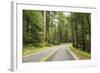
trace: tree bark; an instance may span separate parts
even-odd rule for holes
[[[83,43],[82,47],[83,45],[82,49],[84,52],[86,47],[85,46],[85,39],[84,28],[84,24],[82,23],[84,23],[82,19],[81,20],[82,24],[81,22],[82,26],[82,38],[83,40],[82,39]]]

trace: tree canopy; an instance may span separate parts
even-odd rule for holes
[[[28,10],[23,10],[23,44],[24,46],[32,44],[30,45],[32,45],[36,47],[37,46],[43,46],[58,45],[64,43],[69,43],[69,42],[73,44],[73,46],[77,48],[81,48],[81,50],[89,52],[91,52],[91,14],[89,13],[85,13],[69,12],[52,11],[44,11]]]

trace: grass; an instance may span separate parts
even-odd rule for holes
[[[25,46],[23,48],[23,54],[22,52],[23,56],[26,56],[39,51],[45,50],[49,48],[59,46],[57,45],[50,45],[46,44],[41,46],[34,47],[32,44]]]
[[[23,56],[25,56],[35,52],[41,51],[49,48],[49,46],[47,47],[34,47],[30,46],[32,47],[26,46],[24,47],[23,48]]]
[[[85,52],[81,50],[79,49],[81,48],[75,48],[71,45],[73,44],[68,44],[69,49],[75,54],[78,59],[83,60],[87,59],[91,59],[91,53]]]

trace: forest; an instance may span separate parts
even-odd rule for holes
[[[23,10],[23,47],[29,46],[37,48],[38,47],[42,47],[40,48],[48,46],[50,46],[48,47],[62,44],[72,43],[72,46],[76,48],[76,49],[80,48],[80,50],[90,53],[91,53],[91,13],[74,12],[70,12],[54,11],[45,11],[29,10]]]

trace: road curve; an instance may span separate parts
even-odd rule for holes
[[[50,48],[43,51],[42,51],[35,53],[32,54],[26,57],[23,57],[22,60],[24,62],[39,62],[44,58],[46,57],[53,52],[56,52],[52,54],[54,55],[49,56],[47,60],[45,61],[64,61],[71,60],[75,60],[75,59],[70,52],[71,51],[68,51],[67,45],[58,45],[60,46]]]

